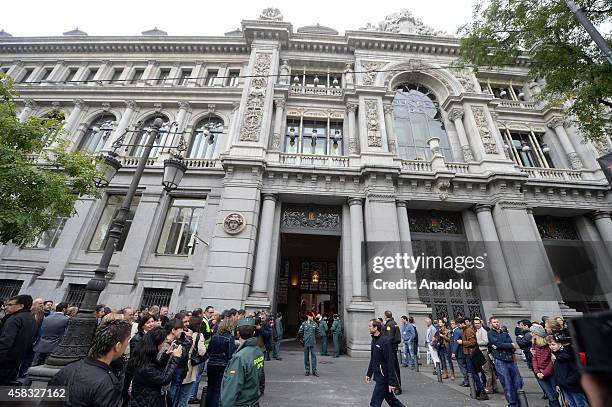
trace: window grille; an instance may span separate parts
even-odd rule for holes
[[[160,306],[169,306],[171,300],[172,294],[173,289],[148,288],[144,288],[143,295],[140,306],[140,308],[146,307],[150,307],[154,305]]]
[[[0,282],[0,300],[6,300],[19,294],[23,282],[22,280],[2,279]]]
[[[64,301],[70,305],[68,306],[75,306],[80,308],[84,299],[86,291],[86,284],[69,284],[68,289],[65,296]]]

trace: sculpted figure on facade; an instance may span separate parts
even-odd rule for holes
[[[283,21],[283,16],[279,9],[271,7],[269,8],[265,8],[261,13],[259,18],[260,20],[277,21]]]
[[[234,235],[240,233],[244,229],[246,225],[246,221],[243,215],[239,213],[230,213],[225,217],[223,225],[224,229],[226,233]]]
[[[489,126],[486,119],[484,107],[478,106],[472,106],[472,109],[476,123],[477,128],[482,141],[486,154],[497,154],[497,148],[495,140],[492,134],[491,134]]]
[[[363,85],[373,85],[379,70],[385,65],[384,63],[374,62],[362,62],[363,71]]]
[[[354,72],[350,63],[347,63],[343,72],[344,74],[344,78],[346,87],[349,87],[354,85]]]
[[[377,26],[370,23],[360,30],[390,32],[400,34],[427,35],[434,36],[443,35],[444,33],[436,30],[431,27],[424,25],[421,19],[415,18],[410,10],[404,9],[386,16],[385,20],[379,23]]]
[[[290,68],[287,60],[283,60],[281,65],[279,69],[279,84],[284,85],[286,85],[290,83]]]
[[[267,76],[270,70],[271,58],[271,54],[267,53],[261,53],[256,55],[253,72],[248,94],[245,111],[242,122],[242,128],[240,134],[240,141],[258,141],[263,115],[263,110],[265,98],[267,82]]]

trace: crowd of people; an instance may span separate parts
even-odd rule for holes
[[[114,310],[102,304],[95,307],[97,329],[87,357],[63,367],[49,384],[69,386],[69,398],[94,406],[163,406],[184,407],[191,403],[199,403],[198,391],[205,375],[207,384],[205,395],[207,407],[255,404],[265,390],[264,361],[281,360],[280,349],[284,331],[282,313],[271,316],[265,311],[247,314],[245,310],[229,309],[219,313],[212,305],[191,311],[183,310],[170,317],[168,307],[154,306],[137,310],[128,307]],[[515,360],[520,353],[535,377],[551,407],[585,407],[588,402],[582,387],[566,322],[560,317],[518,321],[515,331],[516,343],[497,318],[491,317],[488,321],[460,316],[454,320],[425,318],[426,331],[424,337],[427,360],[442,379],[461,380],[461,386],[473,386],[477,400],[488,400],[488,395],[502,390],[509,406],[519,406],[519,395],[524,383]],[[70,320],[79,310],[64,303],[55,303],[26,295],[17,295],[4,303],[0,323],[0,386],[17,385],[31,366],[44,364],[60,343]],[[398,325],[391,311],[385,311],[384,317],[370,320],[368,328],[372,337],[371,357],[365,379],[366,383],[376,382],[370,406],[380,406],[385,399],[392,406],[404,405],[394,396],[402,393],[401,367],[415,369],[419,366],[419,336],[414,317],[402,316]],[[328,357],[328,341],[332,336],[335,358],[342,353],[343,325],[339,315],[321,316],[309,311],[298,332],[298,340],[303,344],[305,375],[319,376],[317,365],[317,338],[320,338],[320,354]]]
[[[219,314],[212,305],[190,311],[182,310],[170,318],[168,307],[153,306],[136,311],[130,307],[114,310],[100,303],[95,307],[96,331],[87,357],[62,368],[48,383],[53,386],[68,386],[68,399],[79,405],[125,407],[165,406],[182,407],[202,401],[198,398],[199,386],[206,374],[207,384],[205,395],[207,406],[254,405],[265,390],[264,361],[273,358],[280,360],[280,342],[283,335],[283,316],[279,312],[274,319],[265,311],[247,314],[245,310],[228,309]],[[60,343],[70,320],[78,311],[64,303],[55,304],[25,295],[19,295],[6,301],[0,323],[0,386],[21,385],[29,367],[43,364]]]

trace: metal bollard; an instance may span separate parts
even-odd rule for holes
[[[443,379],[442,381],[441,367],[440,363],[435,363],[435,369],[438,380],[438,382],[442,383]]]
[[[476,398],[477,397],[477,393],[474,379],[471,373],[468,373],[468,381],[470,389],[470,395],[472,398]]]
[[[529,405],[527,397],[525,391],[522,389],[518,391],[518,399],[520,407],[529,407]]]

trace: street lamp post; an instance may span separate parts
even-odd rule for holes
[[[61,342],[47,360],[45,365],[31,368],[28,372],[29,377],[41,379],[51,378],[57,369],[87,356],[97,325],[94,309],[102,292],[106,286],[106,277],[111,259],[114,253],[117,242],[121,238],[131,205],[151,152],[161,132],[162,120],[158,118],[154,122],[149,132],[149,136],[128,190],[108,232],[103,254],[91,280],[87,284],[83,302],[76,316],[70,320]],[[164,179],[162,183],[167,191],[175,189],[178,185],[186,168],[182,161],[180,154],[184,149],[184,141],[181,133],[179,145],[175,148],[179,151],[179,156],[165,160]],[[122,165],[114,158],[118,155],[114,152],[107,156],[102,158],[101,178],[95,182],[100,186],[106,186]],[[123,144],[124,137],[130,131],[126,131],[113,145],[114,150],[130,144]],[[137,132],[146,130],[136,128]],[[157,146],[163,148],[169,146]]]

